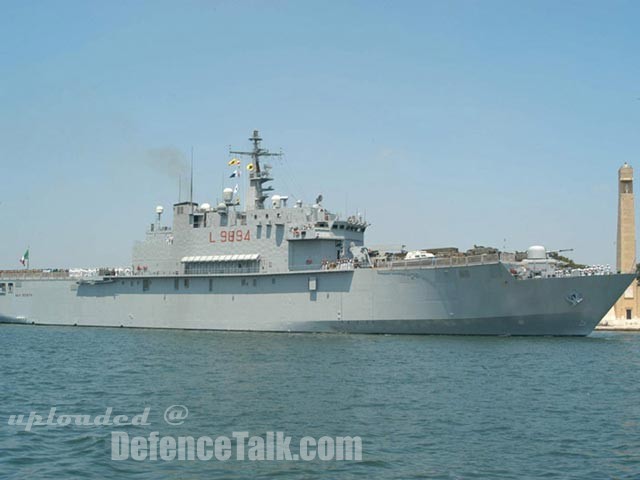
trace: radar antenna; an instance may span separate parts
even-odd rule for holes
[[[236,151],[230,150],[231,154],[251,157],[253,166],[250,170],[249,177],[250,186],[247,201],[247,208],[260,209],[264,209],[264,202],[268,196],[264,192],[273,191],[272,187],[264,187],[263,184],[272,180],[269,169],[265,164],[264,170],[261,166],[260,161],[260,157],[279,157],[283,155],[282,153],[272,153],[260,146],[261,138],[258,130],[253,130],[253,136],[248,139],[253,143],[253,151]]]

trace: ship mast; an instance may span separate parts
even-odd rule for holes
[[[253,150],[248,152],[244,151],[230,151],[231,154],[246,156],[251,156],[253,168],[249,174],[249,191],[247,195],[247,209],[264,209],[264,202],[268,196],[265,192],[273,191],[273,187],[266,187],[262,184],[274,180],[270,175],[270,168],[265,163],[264,170],[260,164],[260,157],[282,156],[282,153],[272,153],[260,146],[262,139],[259,135],[258,130],[253,130],[253,136],[248,139],[253,143]]]

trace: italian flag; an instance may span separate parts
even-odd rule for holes
[[[21,264],[24,266],[28,263],[29,257],[29,249],[27,249],[20,260]]]

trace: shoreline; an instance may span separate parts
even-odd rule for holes
[[[598,324],[594,330],[595,331],[611,331],[632,332],[640,332],[640,324],[620,325],[606,325]]]

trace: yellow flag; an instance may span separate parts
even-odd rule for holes
[[[229,166],[233,166],[240,165],[240,160],[236,158],[232,158],[228,163]]]
[[[247,168],[248,171],[252,171],[254,170],[254,166],[251,162],[251,164],[248,164],[246,168]]]

